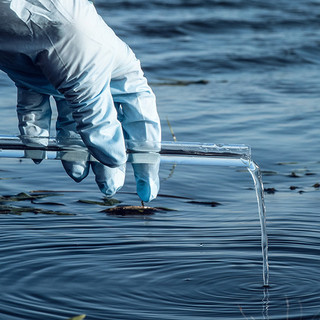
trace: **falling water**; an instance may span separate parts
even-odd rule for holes
[[[261,172],[259,167],[253,160],[248,167],[248,171],[249,171],[254,181],[255,188],[258,205],[259,216],[260,220],[261,232],[261,242],[263,262],[263,283],[266,288],[269,284],[269,275],[268,252],[268,242],[266,226],[266,211],[264,197],[264,192]]]

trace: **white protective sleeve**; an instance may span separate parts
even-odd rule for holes
[[[144,76],[139,63],[132,51],[125,43],[118,38],[97,13],[92,3],[86,0],[11,0],[10,7],[20,20],[17,25],[17,30],[10,30],[20,34],[20,38],[18,42],[1,46],[0,50],[11,54],[11,64],[7,62],[4,69],[18,85],[37,90],[41,87],[42,93],[61,96],[65,98],[72,111],[73,117],[77,124],[77,130],[86,145],[97,159],[108,166],[115,166],[125,163],[125,138],[130,149],[142,151],[159,149],[161,132],[159,119],[156,108],[155,97]],[[8,1],[0,0],[3,4]]]
[[[76,130],[92,154],[102,163],[110,167],[117,167],[126,162],[126,142],[128,148],[138,151],[156,151],[160,149],[161,135],[160,123],[156,107],[155,97],[144,76],[139,62],[129,47],[116,36],[97,13],[92,3],[87,0],[0,0],[0,68],[14,80],[20,91],[18,110],[20,132],[24,135],[38,135],[47,134],[51,113],[47,106],[47,98],[50,94],[58,99],[65,99],[66,113],[70,112],[76,123]],[[157,179],[152,167],[144,168],[142,174],[135,171],[137,184],[142,186],[140,193],[146,199],[154,198],[159,187]]]

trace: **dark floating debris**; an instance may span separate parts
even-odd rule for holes
[[[269,194],[273,194],[278,191],[274,188],[265,188],[264,191],[265,193]]]
[[[294,172],[290,172],[292,173],[288,175],[289,177],[294,178],[299,178],[301,177]]]
[[[28,192],[31,194],[51,194],[58,195],[66,193],[83,193],[86,191],[72,190],[47,190],[43,189],[41,190],[33,190]]]
[[[188,203],[195,204],[203,205],[212,206],[210,207],[215,207],[221,205],[221,203],[213,201],[197,201],[194,200],[186,202]]]
[[[89,200],[82,199],[78,200],[78,202],[87,204],[91,204],[103,206],[113,206],[122,202],[118,200],[113,198],[105,198],[101,201],[97,201]]]
[[[110,208],[108,208],[101,211],[104,212],[108,214],[108,215],[125,216],[136,216],[151,215],[157,212],[175,211],[171,209],[163,207],[159,207],[139,206],[122,205]]]
[[[114,205],[122,203],[123,202],[114,198],[105,198],[103,199],[104,205],[109,206],[114,206]]]
[[[37,208],[29,207],[24,207],[6,206],[0,206],[0,214],[7,214],[20,215],[23,213],[45,214],[50,215],[58,215],[69,216],[73,216],[74,214],[63,212],[50,210]]]
[[[294,186],[290,186],[289,190],[290,189],[291,190],[295,190],[299,188],[300,187]]]
[[[97,201],[89,200],[82,199],[78,200],[79,203],[90,204],[99,205],[104,206],[105,204],[105,203],[101,201]]]
[[[6,214],[21,215],[22,213],[21,208],[12,207],[8,206],[0,206],[0,214]]]
[[[53,202],[46,202],[36,201],[51,196],[57,196],[57,193],[50,193],[30,194],[22,192],[15,195],[8,195],[0,196],[0,214],[7,214],[20,215],[27,212],[37,214],[63,215],[74,215],[74,214],[63,212],[44,209],[32,207],[22,207],[10,205],[7,203],[13,202],[30,201],[30,203],[38,205],[45,205],[64,206],[64,204]]]
[[[21,192],[23,193],[19,193],[16,195],[8,195],[0,196],[0,203],[8,202],[27,201],[32,201],[50,196],[56,195],[58,194],[37,194],[31,195],[27,193],[25,193]]]
[[[39,205],[43,205],[58,206],[65,206],[65,204],[56,202],[42,202],[31,200],[32,205],[33,204]]]
[[[274,176],[278,175],[278,172],[274,171],[262,170],[261,173],[263,176]]]
[[[12,202],[21,201],[37,199],[25,193],[20,193],[16,195],[8,195],[0,196],[0,202]]]
[[[320,184],[318,183],[316,183],[312,186],[315,188],[320,188]]]

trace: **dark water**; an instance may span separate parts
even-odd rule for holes
[[[319,274],[320,252],[319,192],[320,172],[319,148],[320,38],[320,0],[293,1],[193,0],[106,1],[95,0],[98,10],[119,35],[134,49],[157,96],[164,140],[173,140],[166,122],[168,118],[178,140],[217,143],[243,143],[251,146],[253,158],[262,168],[266,194],[269,241],[270,289],[262,289],[262,265],[259,222],[252,180],[247,172],[228,168],[177,166],[166,165],[161,167],[161,194],[153,204],[177,210],[146,217],[113,217],[102,212],[103,206],[78,202],[79,199],[99,201],[104,197],[97,191],[92,175],[78,185],[67,177],[58,161],[46,161],[37,166],[28,160],[1,160],[0,196],[38,190],[45,198],[8,203],[12,205],[53,210],[75,214],[70,216],[27,213],[19,215],[1,215],[0,254],[0,318],[6,320],[29,319],[64,319],[79,314],[86,314],[89,320],[132,319],[320,319],[320,279]],[[4,74],[0,74],[1,134],[16,134],[15,89]],[[116,198],[124,204],[139,204],[129,166],[126,185]],[[221,204],[215,207],[190,201],[215,201]]]

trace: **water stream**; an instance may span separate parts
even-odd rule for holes
[[[258,206],[260,222],[261,230],[261,243],[263,262],[263,283],[266,288],[269,284],[269,275],[268,252],[268,242],[266,222],[266,210],[264,198],[264,191],[262,178],[261,171],[258,165],[254,161],[250,161],[250,166],[248,166],[248,170],[252,177],[254,182]]]

